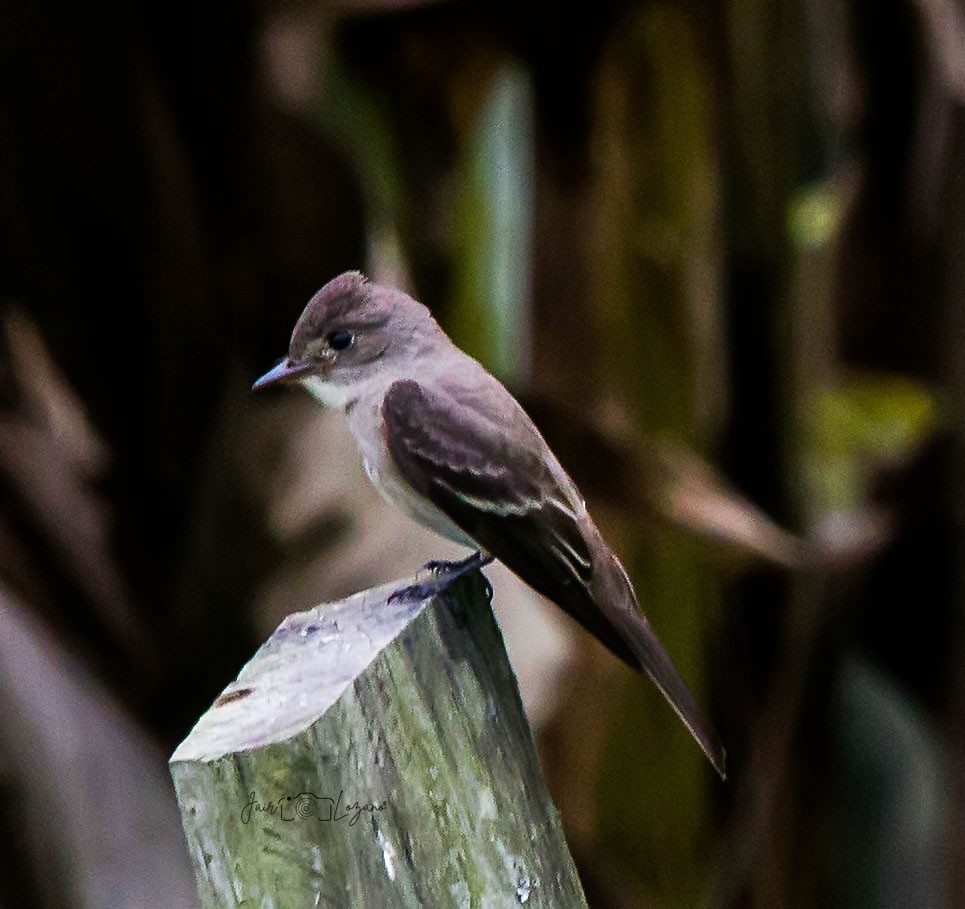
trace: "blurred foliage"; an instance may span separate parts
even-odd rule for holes
[[[884,469],[905,466],[932,439],[941,422],[935,394],[922,385],[900,376],[853,375],[844,378],[836,389],[815,389],[808,418],[810,456],[807,466],[814,515],[855,509],[867,503],[873,495],[875,478]]]
[[[711,377],[715,360],[707,364],[691,330],[701,321],[693,315],[712,305],[711,288],[693,276],[712,274],[717,266],[713,227],[720,219],[716,164],[710,150],[711,111],[706,64],[699,56],[697,23],[688,12],[668,4],[654,4],[630,13],[602,57],[592,146],[592,197],[597,204],[592,251],[592,305],[598,332],[596,371],[602,377],[602,394],[626,407],[633,424],[683,443],[707,444],[706,428],[697,424],[698,380]],[[600,852],[617,856],[624,875],[629,874],[651,899],[689,904],[709,887],[711,832],[710,778],[698,752],[680,747],[674,716],[649,696],[644,679],[625,679],[610,695],[618,705],[611,714],[601,775]],[[677,539],[666,539],[657,547],[628,527],[621,538],[643,606],[700,701],[707,704],[707,688],[701,677],[701,651],[714,623],[718,593],[693,549]]]
[[[470,134],[457,169],[453,219],[455,273],[452,311],[448,322],[453,338],[505,382],[521,384],[528,371],[527,354],[531,344],[528,303],[532,171],[534,166],[531,89],[525,72],[516,65],[502,65],[492,76],[490,93],[475,130]]]
[[[935,430],[937,418],[934,396],[919,384],[900,377],[855,376],[836,390],[829,390],[819,396],[816,405],[815,429],[818,448],[833,456],[851,452],[873,462],[889,464],[902,463],[919,451]]]
[[[840,229],[843,205],[840,192],[832,186],[819,185],[800,192],[790,205],[788,219],[788,227],[792,240],[797,247],[805,249],[818,249],[831,242]]]

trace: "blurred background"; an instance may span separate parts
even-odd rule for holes
[[[249,397],[250,382],[285,353],[292,325],[311,293],[346,267],[404,287],[428,305],[451,335],[517,392],[587,497],[591,511],[630,569],[644,608],[728,746],[730,779],[722,785],[658,692],[497,568],[495,603],[557,805],[592,906],[961,905],[965,898],[965,422],[965,7],[955,0],[599,0],[591,4],[416,2],[93,3],[7,4],[0,8],[0,829],[0,904],[14,906],[195,906],[196,897],[165,762],[173,748],[285,613],[413,573],[423,560],[455,554],[383,504],[367,484],[343,422],[295,393]]]

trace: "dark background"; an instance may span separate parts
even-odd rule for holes
[[[459,341],[519,392],[631,570],[643,605],[727,742],[732,779],[721,785],[655,692],[565,623],[535,636],[566,643],[541,657],[512,626],[519,590],[496,598],[546,768],[591,905],[955,905],[964,898],[962,553],[965,545],[965,9],[955,0],[726,0],[558,5],[359,2],[332,4],[94,4],[9,5],[0,9],[0,819],[0,903],[14,905],[193,905],[194,892],[164,760],[283,614],[415,570],[421,554],[399,542],[407,527],[373,536],[377,499],[353,491],[360,474],[337,423],[297,396],[247,397],[249,383],[283,354],[296,316],[317,287],[347,267],[408,287]]]

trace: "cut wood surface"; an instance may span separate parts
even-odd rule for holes
[[[327,906],[586,906],[581,886],[563,837],[558,815],[548,796],[516,683],[489,603],[489,587],[477,571],[446,587],[441,583],[421,596],[389,598],[400,585],[390,585],[288,617],[201,719],[171,758],[171,771],[204,906],[296,907]]]

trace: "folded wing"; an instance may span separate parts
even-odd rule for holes
[[[718,770],[723,775],[723,749],[639,608],[622,567],[601,539],[576,490],[550,454],[541,436],[514,399],[494,380],[487,376],[491,385],[436,390],[407,379],[394,383],[385,395],[382,411],[385,439],[390,456],[403,479],[440,509],[485,551],[495,556],[529,585],[559,605],[632,667],[644,669],[654,680]]]

